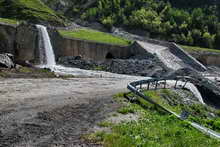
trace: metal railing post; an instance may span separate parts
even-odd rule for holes
[[[158,81],[156,81],[155,84],[155,90],[156,90],[158,85]]]
[[[176,89],[177,84],[178,80],[176,80],[174,88]]]
[[[150,86],[150,82],[148,82],[147,90],[149,90]]]

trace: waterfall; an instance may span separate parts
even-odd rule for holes
[[[48,68],[52,71],[59,74],[60,75],[70,75],[86,77],[103,77],[104,74],[105,76],[106,77],[119,77],[119,76],[112,73],[103,72],[97,71],[89,71],[76,68],[65,67],[61,65],[56,65],[55,57],[53,49],[48,32],[46,27],[41,25],[36,25],[39,35],[39,49],[40,61],[40,65],[36,67],[44,68]],[[120,77],[124,77],[125,78],[130,76],[124,76],[120,75]]]
[[[54,52],[52,47],[49,35],[47,31],[47,28],[44,26],[40,25],[36,25],[37,28],[39,32],[39,46],[40,62],[42,67],[52,68],[53,67],[56,65]]]

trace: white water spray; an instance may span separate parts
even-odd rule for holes
[[[37,28],[39,32],[39,44],[40,62],[42,64],[37,67],[44,68],[48,68],[54,72],[59,74],[60,75],[72,75],[82,77],[96,77],[115,78],[134,78],[131,76],[125,75],[121,75],[107,72],[99,71],[90,71],[77,68],[73,68],[65,67],[61,65],[56,65],[55,56],[53,49],[48,32],[46,27],[41,25],[36,25]]]
[[[42,65],[41,66],[49,68],[53,68],[56,65],[54,52],[52,47],[49,35],[47,31],[47,28],[44,26],[40,25],[36,25],[36,26],[39,31],[39,47],[40,57],[40,61]]]

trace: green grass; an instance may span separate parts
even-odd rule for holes
[[[4,18],[0,18],[0,22],[2,22],[10,24],[18,24],[19,22],[17,20]]]
[[[107,121],[103,121],[103,122],[98,123],[98,126],[103,127],[110,127],[114,124],[112,123]]]
[[[190,46],[180,45],[183,49],[189,52],[207,52],[220,53],[220,50],[214,49],[205,48]]]
[[[39,0],[17,0],[17,5],[19,5],[19,6],[24,8],[25,9],[22,10],[25,15],[26,13],[26,16],[31,15],[34,17],[44,20],[51,21],[55,21],[62,22],[62,21],[53,10],[48,7]],[[25,10],[26,7],[29,10]]]
[[[102,43],[105,43],[119,45],[127,46],[131,44],[132,42],[128,40],[118,37],[112,35],[107,33],[97,31],[86,29],[80,29],[76,30],[59,30],[60,34],[66,37],[72,38],[76,38],[84,40],[94,41]]]
[[[120,109],[117,110],[117,112],[122,114],[135,113],[135,109],[131,106],[133,105],[128,105],[130,106],[125,106],[120,108]]]
[[[64,17],[58,14],[54,11],[48,7],[43,3],[39,0],[15,0],[8,3],[4,3],[4,2],[1,4],[0,9],[1,9],[5,10],[2,12],[4,17],[7,18],[11,18],[21,20],[26,20],[30,22],[37,23],[44,21],[44,22],[48,22],[55,25],[55,24],[64,25],[64,20],[63,22]],[[5,9],[3,8],[7,7],[7,9]]]
[[[199,123],[200,124],[206,127],[214,130],[218,132],[220,132],[220,127],[219,110],[213,108],[205,105],[200,104],[196,104],[186,105],[178,103],[180,97],[171,91],[166,89],[162,89],[164,90],[152,91],[145,91],[144,94],[152,99],[159,104],[179,114],[183,111],[186,111],[190,113],[188,120]],[[164,99],[162,95],[165,95],[172,99],[172,104],[171,104]],[[214,117],[210,117],[210,114],[214,114],[216,116]],[[143,99],[142,102],[143,104]]]
[[[91,134],[85,137],[89,142],[102,144],[103,146],[110,147],[135,147],[139,146],[148,147],[205,147],[209,146],[216,147],[220,146],[220,141],[209,137],[200,132],[192,127],[186,122],[178,119],[174,116],[166,113],[161,110],[153,109],[152,105],[145,101],[144,102],[144,107],[141,107],[140,105],[127,102],[128,107],[134,111],[141,112],[139,121],[124,122],[117,124],[111,126],[112,132],[106,132],[102,131]]]

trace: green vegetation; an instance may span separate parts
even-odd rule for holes
[[[105,67],[103,66],[93,66],[95,67],[91,68],[91,70],[101,71],[105,71]]]
[[[205,135],[192,127],[186,122],[180,120],[175,117],[164,112],[162,110],[154,109],[154,106],[145,101],[144,101],[143,105],[141,102],[142,108],[140,105],[127,102],[127,106],[131,108],[133,112],[137,112],[140,114],[140,118],[138,121],[124,122],[110,126],[112,132],[108,132],[100,131],[86,136],[83,138],[89,141],[89,142],[102,144],[103,146],[110,147],[125,147],[148,146],[152,147],[157,146],[168,147],[166,146],[177,147],[204,147],[209,146],[216,147],[220,145],[220,141],[216,140]]]
[[[203,48],[199,47],[189,46],[180,45],[183,49],[189,52],[207,52],[220,53],[220,50],[215,49]]]
[[[158,1],[152,0],[133,0],[135,1],[127,0],[97,0],[96,4],[91,7],[81,14],[81,18],[90,21],[97,21],[109,28],[113,26],[125,27],[128,29],[137,29],[145,30],[149,36],[149,37],[162,39],[186,45],[190,45],[211,48],[216,48],[220,49],[220,6],[219,4],[215,4],[214,1],[202,0],[204,1],[192,0],[182,0],[178,1],[172,0],[162,0]]]
[[[117,112],[122,114],[135,113],[135,111],[133,107],[131,106],[133,105],[128,105],[130,106],[125,106],[119,109]]]
[[[96,41],[102,43],[106,43],[119,45],[123,45],[127,46],[127,45],[131,44],[131,41],[118,37],[102,32],[86,29],[79,29],[77,30],[68,31],[66,30],[59,30],[60,34],[64,36],[72,38],[76,38],[85,40]]]
[[[144,92],[147,96],[152,98],[154,101],[163,106],[179,114],[183,111],[186,111],[190,113],[190,115],[188,119],[189,120],[196,122],[204,126],[214,130],[218,132],[220,131],[220,123],[219,125],[220,119],[218,118],[219,116],[219,111],[211,107],[205,105],[199,104],[183,105],[185,104],[180,103],[180,96],[167,89],[162,89],[164,90],[152,91],[148,91]],[[170,101],[168,101],[164,98],[169,97]],[[214,116],[209,116],[212,114]]]
[[[2,22],[10,24],[18,24],[19,22],[13,19],[0,18],[0,22]]]
[[[0,70],[0,79],[1,77],[4,78],[19,77],[24,78],[24,77],[41,78],[45,78],[43,77],[50,78],[54,78],[56,77],[55,73],[50,71],[51,70],[45,69],[40,69],[25,67],[20,67],[17,69],[4,69]]]
[[[98,123],[98,126],[103,127],[110,127],[114,124],[112,123],[107,121],[103,121],[103,122]]]
[[[42,21],[51,23],[54,25],[63,25],[63,17],[59,15],[39,0],[16,0],[12,1],[4,0],[0,0],[0,16],[4,17],[5,18],[9,18],[21,20],[26,20],[35,23],[43,22]]]

